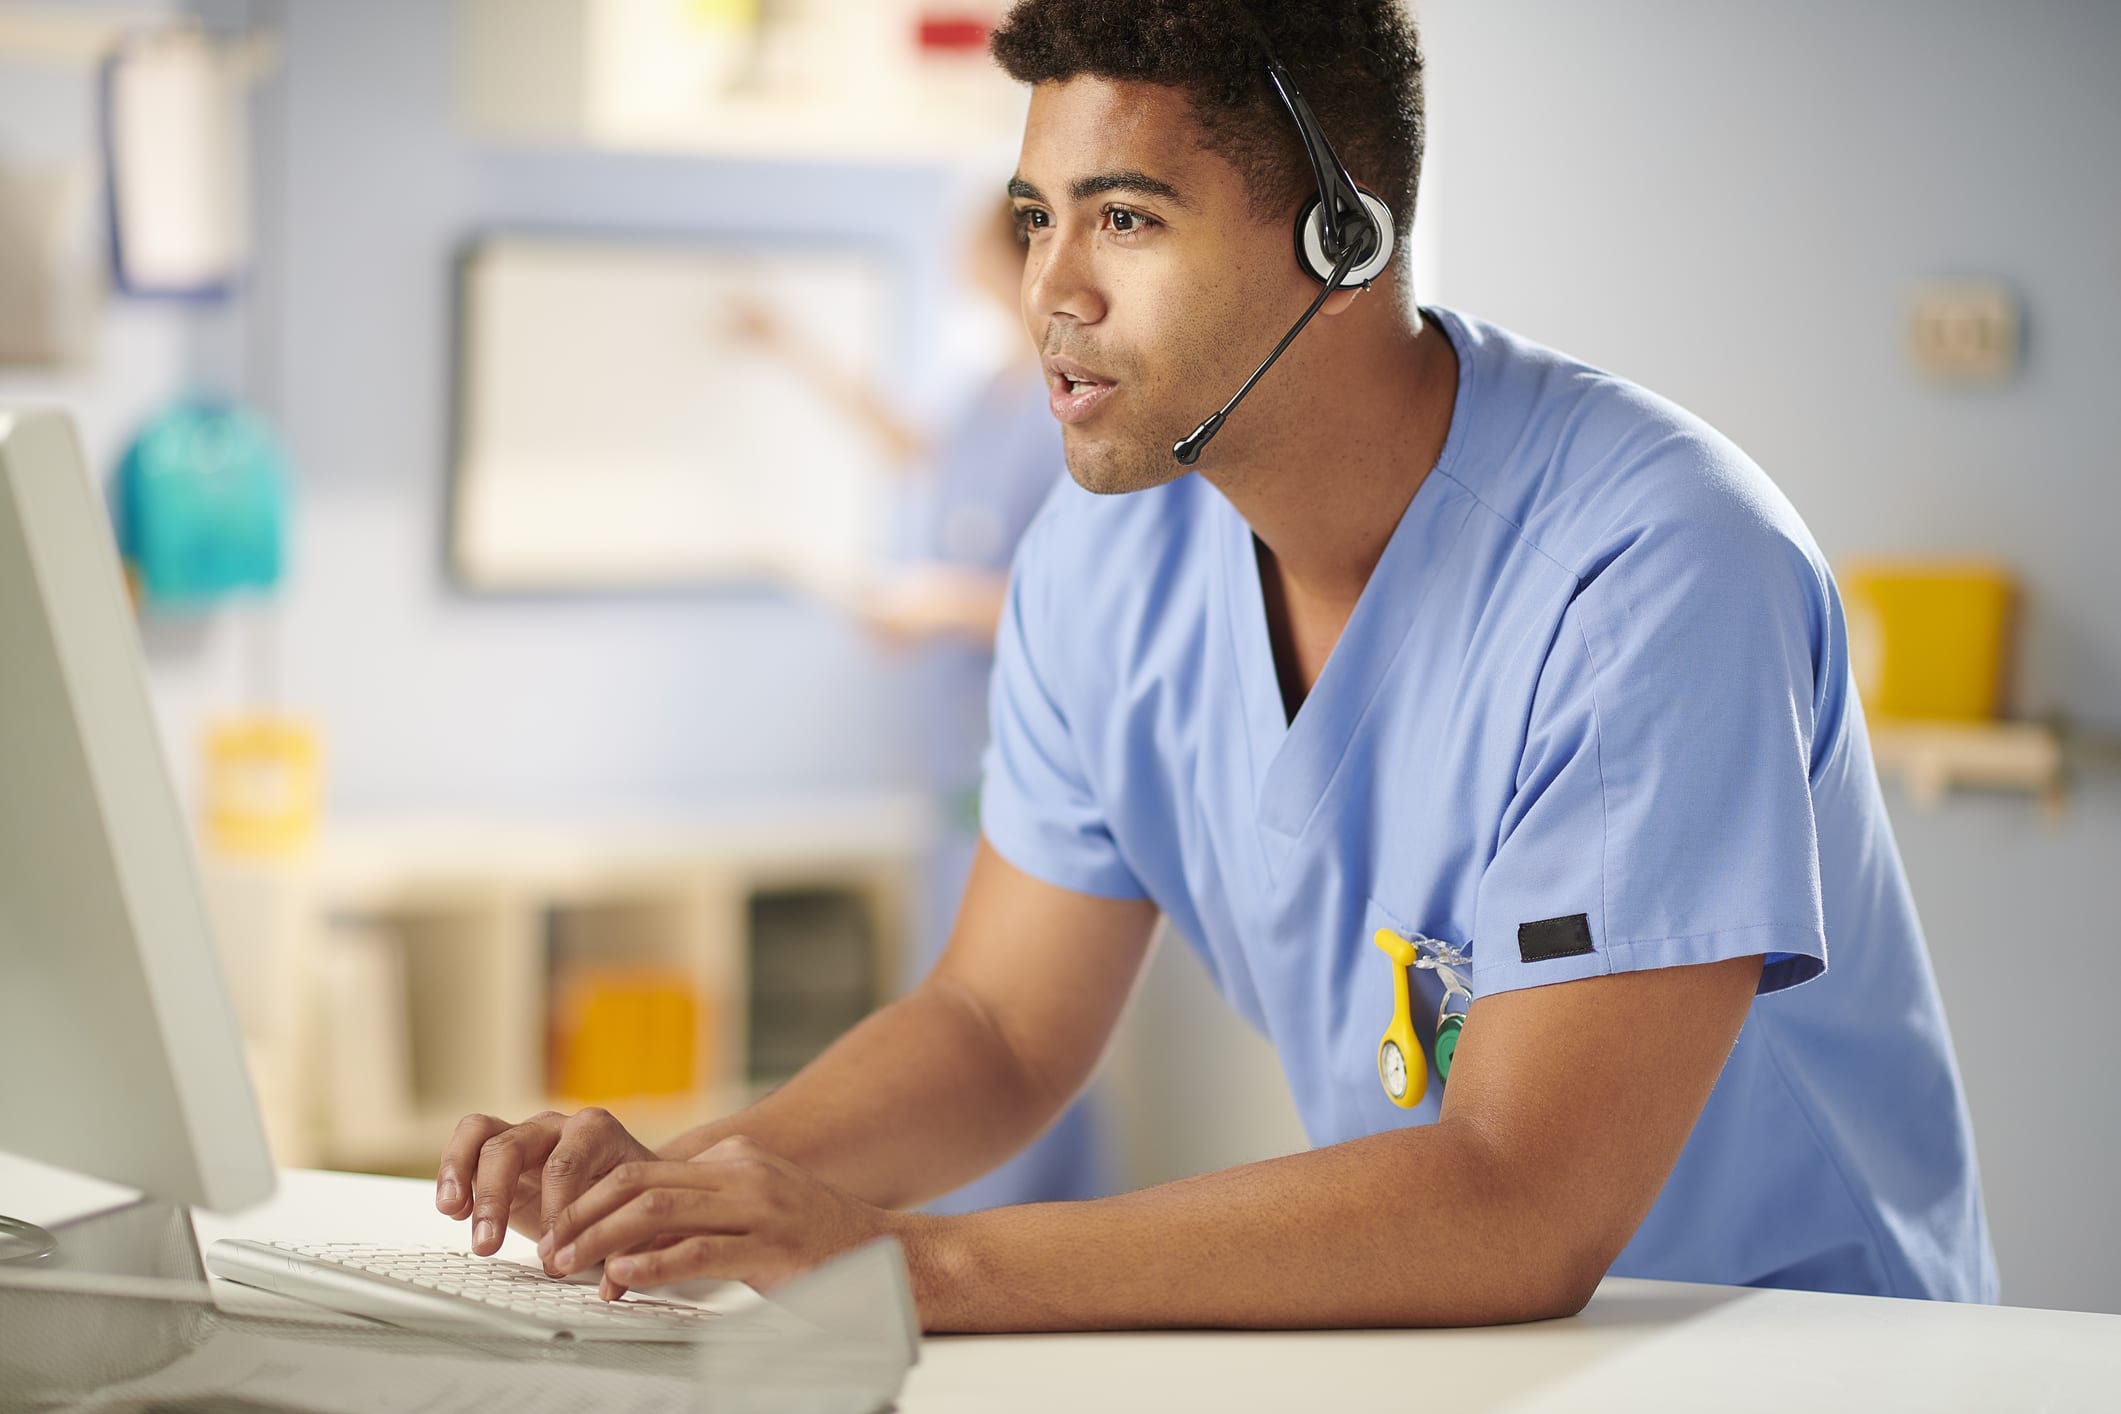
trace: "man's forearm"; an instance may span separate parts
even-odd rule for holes
[[[1073,1330],[1178,1327],[1284,1328],[1492,1324],[1535,1319],[1579,1310],[1613,1256],[1591,1224],[1571,1221],[1560,1184],[1536,1190],[1504,1184],[1474,1130],[1445,1123],[1405,1129],[1099,1201],[1002,1208],[962,1217],[907,1215],[898,1219],[925,1327],[931,1331]]]
[[[658,1149],[665,1158],[691,1158],[723,1138],[741,1134],[796,1162],[826,1181],[870,1203],[895,1208],[920,1203],[969,1182],[1024,1146],[1055,1117],[1070,1096],[1044,1088],[1021,1066],[1004,1036],[968,991],[933,977],[915,991],[871,1015],[786,1084],[740,1112],[686,1132]]]

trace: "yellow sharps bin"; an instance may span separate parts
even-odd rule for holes
[[[1881,719],[1987,722],[2000,714],[2010,659],[2016,583],[2008,568],[1989,561],[1928,559],[1849,561],[1837,574],[1848,616],[1852,667],[1868,714]]]

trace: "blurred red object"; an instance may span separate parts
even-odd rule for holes
[[[976,50],[983,48],[992,29],[992,21],[983,16],[943,12],[922,15],[917,25],[920,49],[934,51]]]

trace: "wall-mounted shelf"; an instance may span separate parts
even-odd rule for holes
[[[177,12],[98,10],[87,12],[72,11],[50,1],[40,4],[0,4],[0,60],[95,70],[119,47],[137,36],[175,31],[203,32],[196,17]],[[221,41],[219,54],[233,76],[250,83],[276,68],[281,57],[278,36],[267,30]]]
[[[2060,733],[2051,724],[2024,722],[1940,722],[1879,719],[1870,724],[1872,750],[1880,776],[1899,776],[1916,802],[1932,806],[1957,786],[2021,792],[2039,797],[2051,814],[2059,814],[2066,802],[2063,743]]]
[[[143,11],[128,15],[109,12],[80,13],[67,11],[49,3],[37,5],[0,5],[0,59],[93,68],[131,31],[155,28],[169,23],[171,17]]]
[[[994,66],[981,42],[931,48],[919,41],[926,7],[918,0],[814,0],[800,6],[771,6],[748,25],[717,21],[709,9],[655,0],[459,0],[459,110],[474,133],[503,141],[566,142],[602,149],[785,159],[975,162],[1004,171],[1018,144],[1029,93]],[[1002,0],[968,0],[973,32],[1002,16]]]

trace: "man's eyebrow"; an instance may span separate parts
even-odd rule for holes
[[[1125,192],[1158,198],[1189,210],[1192,205],[1169,183],[1137,170],[1125,169],[1078,178],[1068,187],[1071,199],[1078,202],[1105,192]],[[1006,187],[1010,197],[1042,202],[1046,199],[1037,188],[1020,177],[1012,177]]]
[[[1097,194],[1114,191],[1128,192],[1155,197],[1189,209],[1190,205],[1171,184],[1136,170],[1119,170],[1081,178],[1071,184],[1070,192],[1073,199],[1079,201]]]

